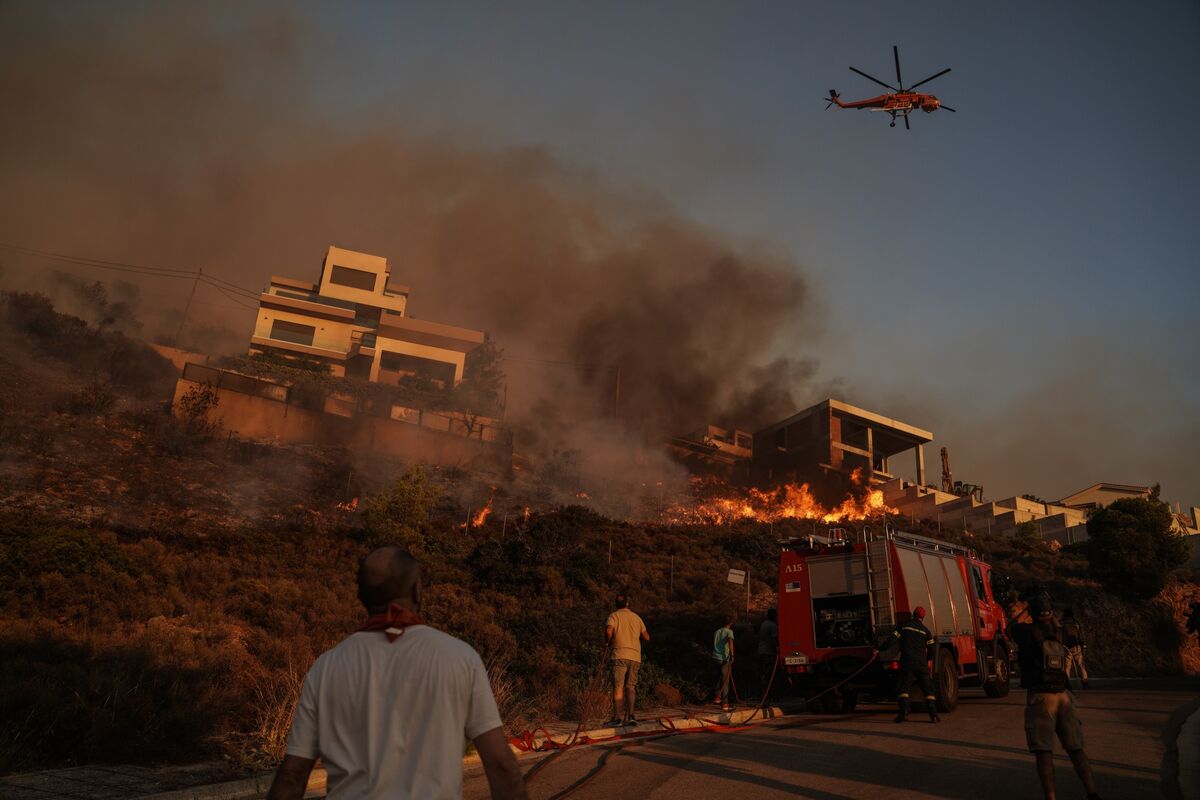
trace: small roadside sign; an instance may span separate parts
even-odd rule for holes
[[[727,576],[727,582],[740,585],[744,584],[746,581],[747,574],[745,570],[735,569],[730,569]]]

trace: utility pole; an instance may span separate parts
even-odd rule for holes
[[[179,327],[178,327],[174,343],[176,347],[179,347],[181,333],[186,322],[192,300],[193,300],[199,281],[203,274],[201,267],[197,272],[187,300],[185,306]]]
[[[614,408],[614,418],[619,415],[620,394],[621,388],[621,365],[615,365],[615,385]]]

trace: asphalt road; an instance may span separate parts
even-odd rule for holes
[[[746,732],[688,734],[624,745],[581,748],[560,755],[529,783],[532,800],[546,800],[589,773],[607,752],[606,765],[569,797],[679,800],[802,797],[830,800],[849,798],[995,798],[1005,800],[1042,797],[1030,754],[1025,749],[1023,729],[1024,691],[1015,690],[1007,699],[986,699],[979,690],[964,690],[960,707],[935,726],[919,711],[906,724],[895,724],[893,707],[868,704],[852,715],[831,717],[801,715],[763,723]],[[1086,742],[1100,795],[1106,800],[1163,797],[1164,731],[1180,720],[1171,717],[1196,699],[1196,688],[1114,685],[1077,694]],[[1081,798],[1085,795],[1064,754],[1055,759],[1060,798]],[[468,775],[465,799],[480,800],[488,796],[482,775]],[[527,770],[535,761],[522,761]]]

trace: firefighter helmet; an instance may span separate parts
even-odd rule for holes
[[[922,619],[926,616],[926,612],[925,608],[921,606],[918,606],[913,609],[912,616],[918,619]]]

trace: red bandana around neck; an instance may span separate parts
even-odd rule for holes
[[[358,631],[382,631],[387,635],[389,642],[393,642],[402,635],[409,626],[425,624],[421,616],[417,613],[395,603],[389,605],[386,613],[369,616]]]

